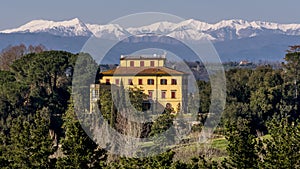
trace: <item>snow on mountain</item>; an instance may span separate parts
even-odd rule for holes
[[[120,40],[127,37],[131,35],[127,30],[123,28],[116,24],[99,25],[95,24],[86,24],[89,29],[97,38],[110,39],[114,40],[116,39]]]
[[[226,27],[229,28],[236,29],[238,30],[246,28],[251,26],[252,25],[248,22],[243,20],[223,20],[217,23],[212,25],[210,29],[215,30],[221,29]]]
[[[255,21],[250,22],[243,20],[224,20],[212,25],[211,25],[210,29],[204,32],[209,34],[217,39],[217,41],[221,41],[251,37],[274,34],[293,35],[300,35],[300,24],[281,24],[269,22]]]
[[[5,30],[1,31],[0,33],[39,33],[44,32],[60,36],[89,36],[92,34],[91,32],[84,23],[77,18],[74,19],[66,21],[54,22],[56,21],[38,20],[34,20],[18,28]]]
[[[170,33],[173,27],[177,25],[176,24],[171,22],[159,22],[145,26],[137,27],[138,28],[130,27],[132,28],[127,28],[128,32],[132,33],[130,34],[135,34],[135,35],[139,34],[148,33],[152,33],[165,34]]]
[[[237,39],[252,37],[263,35],[275,34],[294,35],[300,35],[300,24],[281,24],[269,22],[255,21],[251,22],[239,19],[227,20],[223,20],[214,24],[207,23],[192,19],[188,19],[179,23],[160,22],[149,25],[136,28],[128,28],[127,31],[133,34],[150,33],[167,34],[175,38],[187,40],[199,40],[204,37],[213,41],[221,41]]]
[[[192,19],[188,19],[190,20],[186,20],[179,23],[173,27],[173,30],[177,31],[180,30],[184,30],[191,29],[199,31],[205,31],[209,29],[212,25],[207,23]]]
[[[215,38],[208,34],[207,34],[200,32],[197,31],[192,29],[187,29],[189,30],[179,30],[173,31],[169,34],[166,36],[174,37],[172,38],[183,40],[195,41],[204,40],[215,40]]]
[[[77,18],[67,21],[60,21],[60,22],[41,20],[34,20],[18,28],[0,31],[0,33],[35,33],[44,32],[60,36],[89,36],[93,35],[99,38],[106,39],[120,40],[131,35],[138,35],[148,33],[152,33],[171,36],[180,40],[189,40],[196,41],[205,38],[214,41],[223,41],[251,37],[274,34],[279,35],[300,35],[300,24],[282,24],[269,22],[237,20],[225,20],[212,24],[192,19],[186,20],[178,23],[166,22],[159,22],[139,27],[124,28],[116,24],[99,25],[95,24],[85,24]]]

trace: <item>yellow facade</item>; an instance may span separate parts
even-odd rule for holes
[[[177,109],[184,110],[184,101],[187,96],[187,74],[183,72],[178,71],[165,67],[165,60],[166,60],[164,56],[133,56],[121,56],[120,62],[120,66],[113,70],[101,72],[101,76],[100,83],[107,85],[112,85],[120,86],[122,80],[124,88],[136,87],[142,90],[145,94],[149,96],[149,100],[153,102],[161,105],[166,106],[167,102],[171,104],[175,111],[179,110]]]

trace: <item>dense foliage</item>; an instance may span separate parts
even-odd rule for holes
[[[300,46],[292,46],[287,54],[281,69],[274,69],[269,65],[264,65],[253,68],[234,68],[226,71],[227,85],[227,93],[226,108],[223,114],[217,135],[225,136],[228,142],[225,155],[218,159],[212,159],[202,154],[196,154],[190,159],[178,159],[179,153],[175,147],[170,146],[168,151],[159,155],[142,158],[129,158],[111,154],[95,143],[88,135],[82,127],[76,111],[85,114],[89,107],[84,101],[82,105],[74,105],[74,99],[82,100],[89,99],[89,84],[98,80],[91,75],[99,71],[99,67],[93,59],[87,54],[73,54],[62,51],[46,51],[42,46],[27,48],[21,45],[15,48],[4,50],[2,56],[2,64],[0,75],[0,168],[7,168],[300,168],[299,160],[300,148],[299,106],[300,54]],[[166,107],[164,112],[152,122],[142,123],[131,121],[123,115],[130,110],[126,103],[122,101],[124,90],[118,90],[116,101],[111,98],[112,92],[110,87],[101,87],[99,106],[101,113],[108,124],[122,134],[137,138],[154,137],[169,129],[177,115],[173,115],[174,108]],[[199,132],[209,113],[211,87],[209,82],[198,81],[199,92],[200,96],[199,119],[200,123],[190,135]],[[140,89],[136,88],[128,90],[131,105],[136,109],[135,115],[146,118],[144,106],[146,95],[142,93]],[[76,60],[80,60],[81,67],[75,71],[82,75],[72,80],[72,76]],[[75,88],[71,91],[72,82],[84,85],[79,88]],[[71,98],[71,92],[79,94],[84,91],[78,98]],[[159,144],[165,144],[166,140],[159,140]],[[187,141],[193,138],[186,138]],[[188,143],[181,146],[188,146]]]

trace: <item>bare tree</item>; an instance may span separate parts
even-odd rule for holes
[[[23,44],[19,44],[21,45],[11,46],[6,47],[8,48],[3,49],[1,53],[0,54],[0,69],[3,70],[9,70],[10,65],[16,60],[20,59],[23,56],[29,53],[40,53],[46,50],[46,48],[42,45],[32,46],[31,44],[28,48]]]

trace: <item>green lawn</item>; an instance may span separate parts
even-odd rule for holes
[[[213,139],[212,142],[212,146],[213,148],[222,150],[226,150],[227,144],[228,146],[228,141],[224,138],[216,138],[218,139]]]
[[[195,142],[170,146],[167,147],[171,149],[176,153],[175,156],[175,160],[181,160],[183,159],[188,160],[194,157],[196,157],[204,153],[209,153],[211,158],[216,161],[220,161],[226,157],[227,155],[226,148],[228,144],[228,141],[224,138],[226,137],[220,137],[212,139],[207,143],[199,143]],[[153,146],[155,144],[152,142],[146,142],[141,144],[142,148],[148,148]]]
[[[194,157],[205,154],[207,157],[208,155],[210,159],[211,158],[216,161],[220,161],[226,157],[227,155],[226,148],[228,144],[228,141],[223,137],[219,138],[216,138],[212,139],[207,143],[197,143],[197,142],[186,144],[178,145],[172,149],[175,151],[175,160],[179,160],[186,159],[183,161],[186,161]]]

